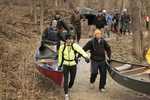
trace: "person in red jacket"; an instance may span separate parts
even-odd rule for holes
[[[149,16],[145,16],[144,20],[145,18],[146,28],[148,30],[149,30],[149,26],[150,18]]]

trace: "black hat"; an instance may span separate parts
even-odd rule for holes
[[[66,39],[71,39],[71,34],[67,33],[69,34],[66,34],[65,39],[68,40]]]

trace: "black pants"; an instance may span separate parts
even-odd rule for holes
[[[76,32],[77,42],[79,43],[81,36],[81,25],[74,25]]]
[[[116,24],[118,23],[114,24],[114,30],[117,34],[118,30],[118,24]]]
[[[98,71],[99,69],[100,76],[99,89],[101,89],[105,87],[107,74],[107,65],[105,61],[99,62],[93,61],[92,59],[91,64],[91,72],[90,83],[94,83],[97,77]]]
[[[150,22],[146,21],[146,29],[149,30],[149,23]]]
[[[74,66],[69,66],[63,65],[64,71],[63,70],[64,74],[64,90],[65,94],[68,94],[68,88],[72,88],[72,86],[73,86],[76,74],[76,65]],[[70,74],[70,78],[69,80],[69,76]],[[69,83],[69,84],[68,85],[68,83]]]

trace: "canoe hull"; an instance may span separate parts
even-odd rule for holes
[[[110,74],[110,75],[112,78],[114,80],[121,85],[125,86],[126,87],[142,93],[150,95],[150,82],[142,80],[135,79],[132,77],[127,76],[122,74],[118,72],[115,68],[111,67],[111,66],[112,65],[108,66],[108,70]]]
[[[40,73],[54,81],[54,83],[60,86],[63,86],[63,72],[54,71],[53,69],[40,66],[41,65],[37,65],[36,67]]]

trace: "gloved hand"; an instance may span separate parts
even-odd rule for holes
[[[62,71],[62,66],[59,66],[58,69],[58,71]]]
[[[107,60],[108,64],[112,63],[111,62],[111,59],[110,58]]]
[[[89,63],[90,61],[90,59],[89,58],[85,58],[85,62]]]
[[[46,48],[43,41],[42,43],[41,41],[41,46],[39,48],[40,51],[42,51]]]

